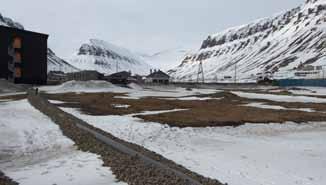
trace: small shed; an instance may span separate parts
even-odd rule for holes
[[[121,72],[115,73],[105,77],[105,81],[106,80],[114,84],[125,84],[129,83],[129,82],[131,78],[131,72],[123,71]]]
[[[146,79],[146,83],[161,84],[169,84],[170,82],[170,76],[162,71],[160,70],[152,72],[150,75],[148,75]]]

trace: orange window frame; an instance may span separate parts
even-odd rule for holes
[[[15,68],[15,77],[16,77],[20,78],[22,75],[22,73],[21,68]]]
[[[22,39],[19,37],[15,37],[13,40],[13,48],[18,49],[20,49],[22,46]]]
[[[15,62],[20,63],[21,63],[22,59],[21,53],[17,52],[15,52]]]

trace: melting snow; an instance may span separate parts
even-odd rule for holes
[[[281,106],[273,105],[268,105],[263,103],[257,102],[253,102],[255,103],[250,103],[242,106],[255,107],[263,109],[267,109],[282,110],[294,110],[308,112],[316,112],[315,110],[308,108],[297,108],[299,109],[291,108],[286,108]]]
[[[294,96],[282,95],[266,94],[250,93],[237,91],[233,91],[232,93],[238,96],[251,99],[262,99],[274,101],[279,102],[291,102],[310,103],[326,103],[326,99],[322,98],[309,97],[305,96]]]
[[[81,81],[70,81],[63,84],[56,86],[46,86],[40,87],[40,91],[45,91],[48,93],[65,93],[72,92],[79,93],[86,92],[90,93],[103,92],[122,93],[126,93],[126,96],[116,96],[115,98],[135,99],[139,99],[145,97],[181,97],[197,95],[204,94],[210,94],[220,92],[219,90],[209,89],[193,89],[192,91],[188,91],[184,88],[172,87],[167,86],[157,87],[153,87],[145,89],[141,88],[139,85],[133,84],[130,85],[129,88],[125,88],[117,86],[105,81],[89,81],[85,82]]]
[[[69,185],[84,185],[95,184],[99,185],[110,184],[124,184],[122,183],[117,183],[115,178],[109,168],[102,167],[103,162],[98,155],[79,151],[75,149],[73,141],[64,136],[57,125],[53,123],[50,119],[35,109],[25,100],[12,102],[0,103],[0,170],[13,179],[23,185],[33,185],[37,184],[48,185],[58,184]]]
[[[200,174],[226,182],[232,185],[271,185],[275,184],[298,185],[309,185],[326,184],[326,178],[324,174],[326,168],[326,146],[323,141],[326,136],[326,123],[313,123],[298,125],[293,123],[279,124],[248,124],[235,128],[231,127],[209,128],[172,128],[166,125],[144,122],[140,119],[130,116],[95,116],[85,115],[73,109],[69,109],[65,108],[64,110],[75,115],[91,124],[127,141],[141,145],[170,159]]]

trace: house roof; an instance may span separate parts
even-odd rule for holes
[[[165,73],[160,70],[159,70],[155,72],[154,72],[146,77],[150,78],[170,78],[170,76],[169,75]]]
[[[127,78],[131,76],[131,73],[126,71],[121,71],[123,72],[120,72],[109,75],[110,78]]]
[[[19,29],[17,28],[10,27],[6,26],[0,25],[0,29],[3,30],[9,30],[13,32],[19,33],[30,34],[36,35],[48,38],[49,36],[48,34],[40,33],[32,31]]]

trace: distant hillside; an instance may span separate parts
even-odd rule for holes
[[[196,79],[198,70],[198,64],[202,61],[204,70],[206,81],[216,81],[226,76],[233,76],[237,71],[237,78],[241,81],[251,81],[255,79],[257,73],[271,72],[278,78],[291,78],[299,66],[310,65],[318,66],[326,64],[326,0],[307,0],[303,5],[273,17],[261,19],[245,25],[228,29],[219,33],[208,36],[202,43],[199,51],[188,55],[184,58],[179,66],[168,72],[178,81],[187,81]]]
[[[52,71],[56,71],[69,72],[74,72],[79,71],[81,70],[73,66],[57,56],[56,55],[51,49],[48,49],[48,72]]]
[[[96,70],[102,73],[109,74],[115,73],[117,71],[130,71],[134,74],[140,74],[144,75],[149,73],[151,67],[139,57],[139,56],[124,48],[119,47],[105,41],[96,39],[90,39],[87,43],[83,44],[79,49],[76,54],[75,54],[69,59],[69,63],[83,70]]]

